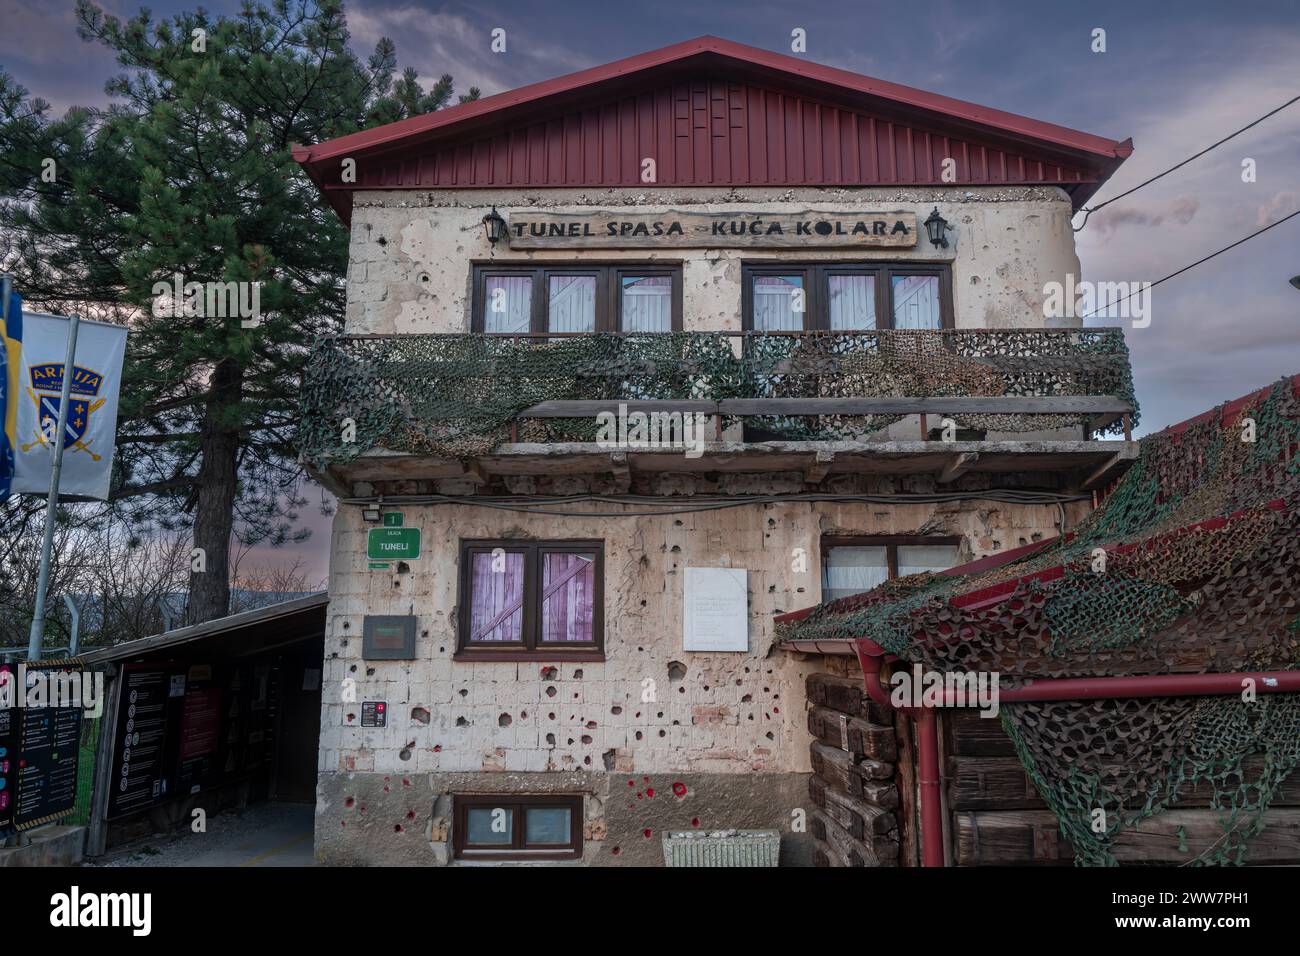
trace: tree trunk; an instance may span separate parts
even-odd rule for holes
[[[230,601],[230,548],[236,492],[239,430],[223,417],[240,401],[243,368],[234,362],[221,362],[213,372],[212,397],[206,408],[205,420],[200,441],[202,460],[197,478],[198,492],[194,529],[194,547],[204,551],[204,571],[191,571],[186,619],[190,625],[226,616]]]

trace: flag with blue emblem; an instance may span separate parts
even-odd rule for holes
[[[20,389],[20,370],[23,321],[21,296],[9,289],[6,281],[7,296],[0,290],[0,296],[6,300],[0,302],[0,502],[8,497],[15,467],[15,455]]]
[[[23,317],[20,368],[14,447],[15,463],[10,493],[48,493],[56,439],[64,449],[59,495],[107,500],[114,446],[120,380],[128,331],[122,326],[85,320],[80,321],[73,368],[65,368],[70,322],[64,317],[28,313]],[[71,378],[64,435],[57,435],[65,375]]]

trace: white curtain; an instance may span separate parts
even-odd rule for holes
[[[532,280],[529,276],[486,276],[485,283],[484,325],[486,333],[526,333],[530,331],[530,319]]]
[[[802,276],[756,276],[753,280],[753,329],[757,331],[801,331],[804,327],[804,312],[794,310],[794,291],[803,288]]]
[[[548,332],[593,332],[595,328],[595,312],[596,278],[592,276],[551,276],[549,282],[548,313]]]
[[[876,329],[875,288],[875,277],[870,275],[830,275],[828,279],[830,328],[836,330]]]
[[[824,602],[872,590],[888,579],[888,567],[887,552],[884,546],[844,546],[828,548],[823,564],[822,598]]]
[[[621,281],[621,330],[625,332],[671,332],[672,280],[670,276],[654,276],[638,277],[624,276]]]
[[[939,279],[935,276],[901,276],[892,278],[894,329],[937,329],[941,327],[940,314]]]

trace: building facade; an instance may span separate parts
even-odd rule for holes
[[[777,830],[782,864],[813,863],[809,786],[813,746],[805,688],[814,658],[775,651],[774,617],[919,571],[937,571],[1065,533],[1091,510],[1091,491],[1112,481],[1137,453],[1124,433],[1135,411],[1122,333],[1044,313],[1048,286],[1079,278],[1070,217],[1130,152],[1131,146],[708,37],[295,152],[351,232],[345,335],[318,344],[303,391],[302,453],[316,476],[342,499],[332,532],[317,796],[316,855],[324,862],[442,864],[515,860],[660,865],[668,834]],[[899,863],[897,834],[881,833],[871,847],[880,865]]]

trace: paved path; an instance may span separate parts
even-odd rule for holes
[[[206,833],[184,833],[142,839],[112,852],[95,865],[138,867],[292,867],[313,865],[313,841],[314,809],[311,805],[270,803],[253,806],[241,812],[228,811],[209,817]]]

